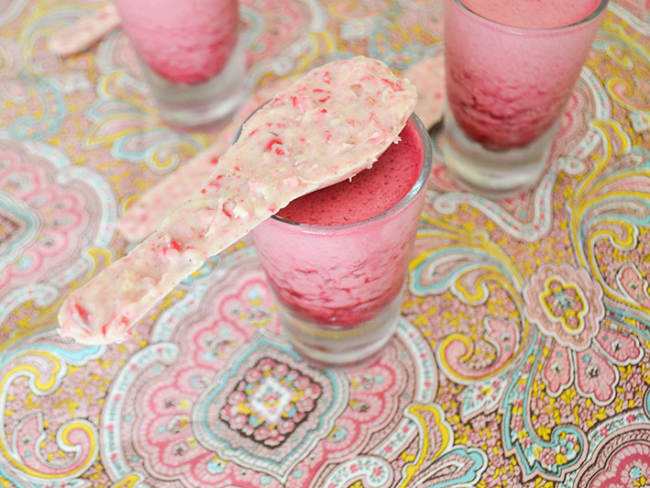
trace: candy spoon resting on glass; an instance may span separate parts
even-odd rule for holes
[[[296,198],[318,189],[340,182],[371,166],[386,149],[397,140],[415,106],[416,90],[411,83],[396,76],[382,62],[360,57],[327,64],[310,72],[279,93],[244,124],[241,137],[222,157],[217,169],[193,198],[185,202],[163,221],[159,228],[126,256],[111,265],[69,296],[59,311],[60,333],[83,343],[101,343],[121,341],[130,336],[133,325],[182,280],[200,267],[208,257],[217,254]]]
[[[291,83],[291,79],[280,79],[255,91],[249,100],[237,111],[232,120],[218,135],[216,140],[202,151],[181,165],[172,173],[166,176],[155,185],[146,191],[128,207],[118,222],[118,227],[123,236],[131,242],[138,242],[152,233],[164,218],[168,214],[181,202],[191,197],[196,189],[197,182],[203,181],[215,170],[221,156],[230,145],[237,130],[248,115],[282,89]],[[402,74],[416,86],[418,94],[415,112],[427,129],[431,129],[442,118],[444,103],[444,56],[440,55],[425,58],[412,65]]]

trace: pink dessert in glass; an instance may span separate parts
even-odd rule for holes
[[[160,76],[174,82],[190,84],[204,82],[221,71],[227,62],[237,42],[239,17],[238,0],[114,0],[122,20],[122,25],[138,54],[147,65]]]
[[[469,183],[478,187],[507,184],[517,171],[529,171],[529,175],[520,179],[529,184],[535,182],[543,168],[559,120],[588,53],[608,0],[496,0],[488,2],[480,0],[445,0],[445,50],[447,98],[449,109],[447,125],[456,141],[452,143],[461,155],[456,159],[451,155],[449,163]],[[480,152],[480,148],[501,153],[493,158]],[[455,126],[462,131],[454,135]],[[497,167],[504,164],[502,171]]]
[[[487,147],[502,149],[526,145],[548,129],[563,109],[588,52],[598,23],[587,23],[578,28],[557,32],[544,30],[573,24],[594,13],[601,0],[546,0],[497,0],[488,2],[473,0],[464,0],[464,6],[489,20],[512,26],[540,30],[536,35],[521,35],[513,28],[508,36],[493,30],[490,24],[471,14],[455,1],[448,1],[446,40],[447,44],[448,82],[448,99],[457,122],[471,138]]]
[[[391,146],[370,169],[363,171],[350,180],[325,188],[294,201],[276,216],[264,222],[253,231],[253,237],[263,266],[278,300],[279,312],[286,331],[297,349],[312,360],[330,365],[355,361],[379,350],[391,336],[397,324],[405,278],[424,197],[423,188],[431,168],[431,150],[428,134],[413,115],[400,135],[400,142]]]
[[[114,0],[123,27],[141,61],[154,98],[166,118],[181,125],[197,125],[229,115],[241,102],[245,65],[242,51],[238,50],[239,10],[238,0]]]

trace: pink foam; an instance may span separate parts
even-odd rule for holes
[[[401,140],[398,144],[394,144],[385,151],[371,169],[365,170],[349,180],[314,192],[294,201],[279,212],[280,216],[297,222],[315,225],[340,225],[362,221],[377,215],[393,206],[406,195],[416,182],[422,166],[422,142],[413,123],[409,122],[400,134]]]
[[[600,3],[600,0],[493,0],[489,1],[481,0],[462,0],[463,4],[472,11],[490,20],[512,26],[527,28],[554,28],[573,24],[584,19],[594,12]]]

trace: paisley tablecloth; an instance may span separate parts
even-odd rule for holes
[[[104,347],[83,347],[57,337],[55,314],[64,296],[129,249],[116,230],[116,219],[138,195],[206,145],[215,134],[178,132],[165,125],[152,107],[125,36],[115,31],[89,52],[62,61],[46,51],[47,37],[102,4],[85,0],[0,0],[0,487],[326,487],[640,487],[650,485],[650,21],[641,1],[612,2],[567,110],[549,170],[534,191],[497,203],[458,190],[438,163],[430,183],[398,332],[381,357],[367,367],[344,371],[320,371],[301,361],[281,338],[272,299],[249,242],[243,241],[208,263],[169,295],[139,326],[132,342]],[[399,70],[441,50],[441,6],[422,0],[242,0],[242,12],[251,76],[261,84],[302,71],[325,58],[368,52]]]

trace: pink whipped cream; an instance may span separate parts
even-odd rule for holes
[[[159,229],[123,258],[111,265],[82,287],[71,293],[59,311],[60,333],[83,343],[101,343],[121,341],[130,335],[133,325],[182,280],[200,267],[208,257],[217,254],[296,198],[316,190],[342,181],[371,166],[385,149],[396,140],[414,107],[417,96],[414,86],[406,80],[398,78],[380,61],[359,57],[327,64],[310,72],[277,95],[244,124],[240,138],[221,158],[216,170],[193,198],[185,202],[163,221]]]
[[[291,202],[288,206],[278,212],[279,216],[299,223],[323,226],[343,225],[362,221],[378,215],[393,206],[403,198],[414,185],[421,171],[423,154],[422,141],[414,124],[410,121],[400,134],[400,142],[390,146],[380,157],[372,168],[362,171],[353,178],[309,194]]]
[[[190,84],[204,82],[216,75],[223,69],[236,45],[238,36],[239,12],[237,0],[113,0],[121,18],[122,25],[138,54],[149,67],[160,76],[172,82]]]
[[[280,211],[279,216],[310,226],[298,226],[276,219],[267,220],[254,230],[253,237],[271,285],[278,296],[294,313],[304,319],[334,327],[354,326],[375,316],[400,293],[418,222],[424,195],[424,190],[404,206],[393,208],[413,187],[421,173],[423,162],[423,142],[414,123],[409,122],[400,135],[401,141],[387,149],[371,169],[361,172],[352,179],[299,198]],[[388,210],[382,217],[373,218]]]
[[[469,9],[483,17],[502,24],[517,27],[540,29],[547,29],[571,25],[584,19],[594,12],[600,3],[600,0],[492,0],[488,1],[482,0],[462,0],[463,4]]]

